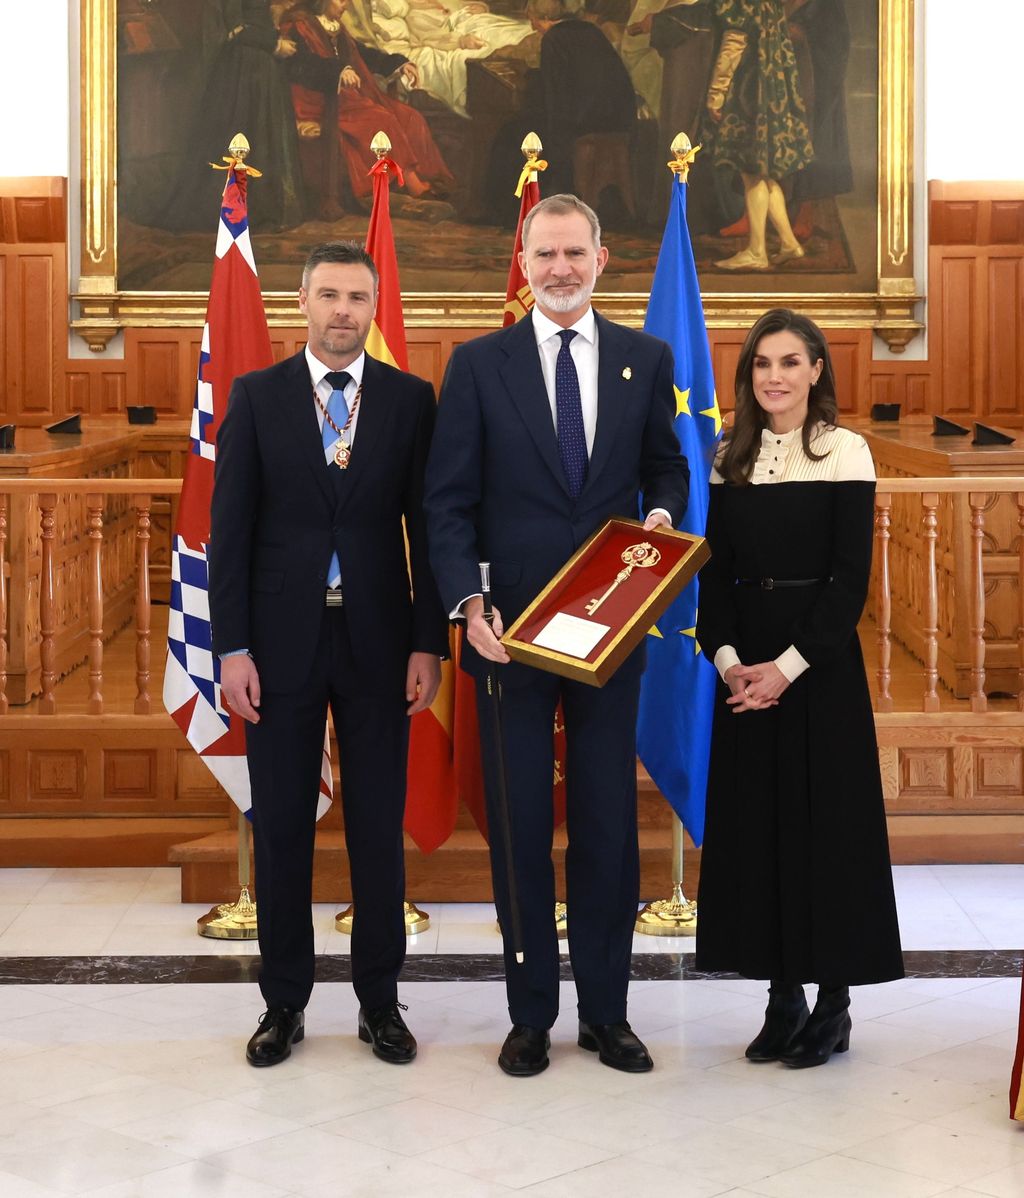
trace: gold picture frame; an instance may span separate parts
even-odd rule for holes
[[[924,327],[914,318],[921,296],[916,293],[914,264],[914,52],[915,0],[878,0],[878,103],[877,266],[874,289],[854,292],[827,291],[711,292],[703,297],[708,328],[746,327],[770,305],[794,303],[826,327],[871,328],[897,353]],[[101,351],[119,330],[130,327],[198,327],[203,323],[207,297],[204,292],[137,291],[119,290],[117,232],[117,0],[81,0],[81,174],[80,271],[72,292],[80,313],[71,325],[95,352]],[[424,291],[403,294],[404,316],[409,327],[494,328],[502,322],[503,294]],[[633,326],[642,325],[648,300],[645,293],[602,294],[601,310],[611,318]],[[266,292],[264,297],[269,325],[288,328],[296,324],[294,292]]]
[[[604,685],[711,556],[705,538],[664,526],[645,532],[641,521],[614,516],[597,529],[524,610],[501,638],[512,660],[597,687]],[[622,593],[630,604],[620,626],[611,628],[586,657],[577,657],[534,642],[533,637],[554,615],[563,618],[568,614],[578,625],[594,614],[594,604],[581,605],[584,597],[596,587],[580,587],[580,579],[600,561],[600,569],[592,582],[603,589],[611,578],[614,582],[597,603],[598,608],[622,582],[627,584]],[[617,577],[615,571],[626,561],[637,560],[626,555],[638,549],[650,552],[652,547],[662,555],[662,573],[650,573],[659,580],[630,600],[628,596],[628,580],[623,578],[633,566]],[[633,539],[643,544],[631,544],[620,560],[614,550]],[[635,577],[641,578],[646,571],[638,570]],[[573,608],[578,612],[574,618],[568,610]]]

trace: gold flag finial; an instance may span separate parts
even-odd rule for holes
[[[379,160],[390,154],[392,148],[392,144],[386,133],[382,131],[378,131],[374,136],[370,144],[370,148],[377,158]]]
[[[700,144],[694,147],[685,132],[680,132],[675,137],[669,147],[674,156],[673,160],[667,163],[668,168],[685,183],[687,182],[689,169],[698,153],[702,148]]]
[[[228,171],[233,168],[237,171],[257,178],[262,176],[262,172],[251,166],[246,164],[245,160],[250,152],[250,143],[244,134],[240,132],[234,135],[229,144],[228,153],[222,160],[226,165],[212,163],[208,164],[215,169]]]
[[[543,147],[540,137],[532,130],[526,136],[521,145],[521,150],[526,159],[519,178],[515,192],[517,199],[522,196],[523,189],[527,182],[537,182],[537,172],[547,169],[548,163],[539,157]]]
[[[544,148],[540,138],[536,132],[531,131],[525,137],[521,145],[521,150],[528,160],[536,160]]]

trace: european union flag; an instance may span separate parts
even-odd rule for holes
[[[646,769],[681,820],[696,845],[703,840],[706,783],[716,674],[713,665],[702,656],[696,638],[698,583],[695,579],[669,608],[649,635],[647,667],[642,686],[638,730],[638,753]],[[689,502],[681,530],[704,535],[708,504],[708,478],[722,427],[696,270],[686,217],[686,185],[678,174],[673,184],[672,201],[654,277],[644,329],[671,344],[675,359],[676,432],[690,467]]]

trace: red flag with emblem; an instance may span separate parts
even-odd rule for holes
[[[459,796],[470,811],[477,826],[486,839],[488,834],[480,752],[480,741],[473,679],[459,669],[455,684],[455,770]],[[531,311],[534,299],[525,275],[519,264],[519,255],[523,247],[523,224],[528,213],[540,199],[539,173],[548,165],[541,160],[531,160],[523,167],[516,193],[522,199],[507,284],[503,326],[511,325]],[[565,732],[560,704],[553,723],[554,753],[553,797],[556,826],[565,820]]]

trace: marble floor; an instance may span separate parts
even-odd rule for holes
[[[1024,930],[1024,866],[920,866],[894,870],[909,975],[903,982],[854,991],[851,1051],[817,1070],[748,1065],[742,1050],[761,1022],[763,984],[692,976],[692,941],[636,937],[630,1018],[657,1060],[649,1076],[616,1074],[576,1047],[572,983],[563,982],[565,1012],[552,1032],[552,1067],[537,1079],[507,1079],[493,1061],[508,1025],[492,907],[427,904],[433,925],[413,942],[402,995],[421,1050],[413,1066],[398,1068],[377,1062],[355,1036],[356,1002],[345,979],[347,940],[333,930],[334,907],[314,908],[321,980],[307,1012],[307,1038],[282,1066],[261,1072],[247,1067],[241,1050],[263,1006],[251,979],[256,946],[199,939],[194,920],[205,909],[179,904],[176,870],[0,870],[0,1198],[82,1195],[109,1198],[344,1198],[488,1198],[513,1192],[545,1198],[643,1193],[644,1198],[761,1195],[782,1198],[923,1198],[930,1195],[1024,1197],[1024,1127],[1008,1121],[1006,1096],[1016,1027]]]

